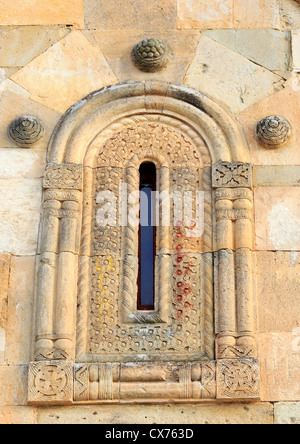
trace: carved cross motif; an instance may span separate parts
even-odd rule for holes
[[[228,188],[247,187],[251,187],[252,183],[251,165],[249,164],[234,162],[236,163],[220,162],[213,166],[213,187],[218,188],[223,187]]]
[[[238,360],[224,360],[218,361],[217,379],[218,395],[218,399],[228,399],[237,398],[244,399],[252,398],[256,399],[259,398],[259,392],[260,370],[258,361],[251,359],[242,359]]]

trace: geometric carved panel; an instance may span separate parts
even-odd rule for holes
[[[70,362],[60,361],[52,361],[46,362],[38,362],[30,363],[29,368],[29,388],[28,399],[29,403],[39,404],[39,402],[52,404],[52,402],[65,404],[73,401],[73,366]]]
[[[120,185],[128,182],[126,166],[133,156],[140,156],[139,166],[143,161],[143,152],[148,160],[149,152],[156,158],[163,156],[168,164],[169,176],[168,185],[164,185],[169,193],[192,193],[193,215],[196,216],[196,193],[204,190],[203,153],[207,150],[204,142],[199,139],[198,145],[184,133],[170,126],[156,122],[147,121],[131,125],[116,134],[100,148],[94,176],[93,200],[94,204],[91,251],[93,255],[90,262],[91,275],[90,316],[90,337],[88,353],[98,357],[101,362],[117,362],[130,359],[134,361],[146,356],[148,360],[186,361],[191,360],[200,360],[206,357],[204,342],[206,324],[204,314],[206,304],[212,305],[212,286],[207,286],[204,291],[205,273],[212,274],[212,261],[204,260],[204,240],[203,231],[193,231],[193,219],[189,222],[176,219],[174,205],[171,206],[170,225],[167,229],[170,242],[160,250],[160,243],[165,241],[158,228],[157,240],[156,273],[157,277],[163,275],[163,279],[156,284],[156,306],[155,313],[145,315],[141,312],[134,311],[130,324],[124,321],[122,300],[127,291],[127,297],[137,300],[137,281],[136,266],[138,259],[135,252],[125,257],[124,246],[129,237],[133,250],[138,242],[138,236],[129,229],[119,227]],[[111,191],[116,197],[116,226],[98,226],[97,214],[101,207],[97,200],[98,192]],[[211,217],[208,204],[205,223],[207,230],[206,243],[211,235]],[[162,318],[158,308],[161,298],[165,299],[164,306],[168,317]],[[128,276],[129,287],[122,284],[122,273]],[[140,188],[137,180],[132,186],[135,192]],[[158,174],[163,170],[158,164]],[[138,175],[138,165],[134,174]],[[134,180],[132,173],[129,181]],[[164,178],[157,181],[164,182]],[[211,190],[206,192],[210,196]]]

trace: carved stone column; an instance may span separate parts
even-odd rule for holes
[[[241,372],[248,377],[249,381],[244,394],[245,398],[258,397],[258,392],[255,388],[257,384],[259,372],[258,363],[255,359],[257,355],[254,333],[253,284],[252,286],[253,260],[252,254],[253,246],[253,202],[251,164],[220,162],[213,167],[213,181],[216,222],[215,250],[217,285],[216,299],[217,309],[217,325],[216,358],[221,361],[217,365],[218,397],[242,397],[243,388],[236,388],[238,393],[234,394],[230,381],[234,386],[241,377]]]
[[[74,338],[75,326],[74,300],[76,299],[81,203],[82,175],[82,166],[67,164],[51,164],[47,166],[44,182],[43,209],[43,218],[41,223],[39,249],[37,263],[37,290],[36,299],[38,318],[36,324],[35,346],[34,355],[35,363],[30,364],[29,378],[31,382],[29,389],[29,401],[57,401],[68,402],[72,391],[69,387],[71,383],[75,344]],[[70,361],[63,364],[59,361]]]

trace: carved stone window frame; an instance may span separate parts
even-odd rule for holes
[[[201,402],[207,400],[259,400],[260,376],[255,337],[253,266],[253,199],[251,167],[248,146],[238,122],[219,105],[197,91],[185,87],[150,81],[146,82],[125,82],[93,93],[73,106],[61,119],[50,142],[44,181],[43,207],[37,263],[33,361],[29,365],[28,403],[35,405],[46,405],[86,403],[163,402]],[[213,239],[214,273],[207,285],[214,284],[215,326],[212,315],[207,312],[212,334],[205,339],[215,346],[215,350],[206,361],[186,363],[118,363],[96,364],[85,362],[84,344],[86,340],[86,285],[89,256],[89,245],[85,218],[89,216],[83,198],[83,189],[91,178],[91,169],[95,153],[89,148],[101,132],[104,139],[118,121],[145,113],[171,117],[190,127],[206,141],[211,157],[214,218]],[[130,320],[134,307],[130,302],[126,319]],[[164,307],[160,306],[160,316],[164,319]],[[162,166],[164,159],[156,159]],[[168,181],[167,174],[162,180]]]

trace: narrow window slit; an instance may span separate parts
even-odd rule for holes
[[[155,308],[155,269],[156,247],[156,234],[155,211],[155,201],[153,192],[156,192],[156,166],[150,162],[146,162],[141,165],[139,172],[140,174],[140,190],[141,194],[140,203],[140,217],[139,240],[139,263],[138,286],[138,294],[137,309],[141,311],[153,311]]]

